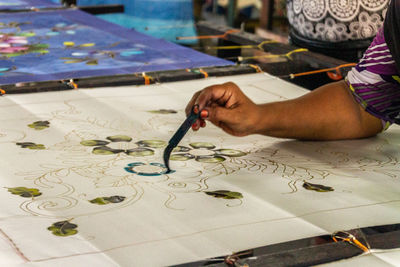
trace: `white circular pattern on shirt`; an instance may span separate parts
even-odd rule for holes
[[[329,2],[329,8],[328,8],[330,13],[336,20],[345,22],[346,21],[350,21],[352,20],[358,15],[360,6],[360,2],[357,0],[328,0]]]
[[[389,1],[390,0],[361,0],[361,4],[366,10],[371,11],[378,11],[382,9],[387,5],[388,5]]]
[[[358,21],[356,22],[352,22],[349,26],[350,31],[351,29],[351,37],[361,39],[374,37],[374,36],[380,27],[382,26],[383,22],[378,14],[374,14],[371,16],[366,12],[362,12],[359,14]]]
[[[194,156],[210,156],[215,154],[215,152],[211,150],[205,149],[193,149],[189,151],[189,155],[190,154]]]
[[[313,21],[318,21],[325,17],[327,11],[327,7],[325,1],[326,0],[303,0],[303,13],[308,20]]]
[[[304,0],[293,0],[293,10],[295,14],[299,14],[302,10],[302,5],[303,7],[302,1]]]
[[[334,19],[330,18],[328,18],[323,22],[325,23],[318,23],[315,27],[316,33],[317,33],[316,37],[319,39],[325,40],[329,40],[332,42],[337,42],[342,40],[347,37],[346,29],[347,31],[347,29],[345,24],[341,23],[336,23]]]
[[[287,12],[289,23],[293,29],[298,32],[301,36],[314,40],[337,42],[353,40],[359,40],[373,37],[381,26],[382,27],[384,18],[386,13],[386,8],[391,0],[325,0],[321,1],[305,0],[287,0]],[[317,11],[309,12],[312,4],[325,5],[326,11],[323,17],[317,19]],[[308,5],[308,15],[312,14],[311,18],[306,16],[306,4]],[[333,7],[333,11],[329,9]]]

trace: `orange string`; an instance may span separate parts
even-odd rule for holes
[[[340,69],[342,68],[349,67],[353,67],[357,65],[356,63],[349,63],[347,64],[343,64],[336,67],[323,69],[311,71],[294,74],[290,74],[289,76],[292,80],[293,79],[296,77],[309,75],[326,72],[332,71],[336,71],[336,73],[340,75]]]
[[[249,65],[249,66],[255,69],[257,73],[263,72],[259,66],[258,65],[250,64]]]
[[[69,82],[70,86],[71,84],[74,89],[78,89],[78,85],[73,81],[72,80]]]
[[[142,75],[144,79],[145,83],[145,85],[147,85],[151,84],[151,82],[153,78],[152,77],[147,75],[143,72]]]
[[[332,235],[332,240],[333,238],[334,242],[339,242],[337,239],[337,238],[341,240],[341,241],[348,242],[353,245],[354,245],[359,248],[365,252],[369,252],[369,249],[365,246],[359,241],[355,238],[355,236],[349,233],[345,232],[337,232]],[[338,234],[344,234],[348,237],[343,237]]]
[[[2,95],[6,94],[6,91],[0,88],[0,95]]]
[[[198,69],[200,70],[198,71],[204,75],[204,78],[208,78],[209,76],[207,72],[202,69]]]

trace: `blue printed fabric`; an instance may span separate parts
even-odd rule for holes
[[[0,0],[0,10],[24,10],[35,9],[54,8],[61,7],[61,5],[56,3],[60,3],[50,0]]]
[[[139,73],[151,71],[156,71],[215,66],[221,66],[232,65],[232,62],[207,55],[184,47],[106,22],[93,16],[78,10],[57,10],[59,11],[27,12],[3,14],[0,19],[0,58],[0,84],[14,84],[20,82],[27,82],[59,80],[110,75]]]

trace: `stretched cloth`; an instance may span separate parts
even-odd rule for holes
[[[377,137],[359,140],[327,142],[306,142],[255,135],[240,138],[231,136],[211,124],[197,132],[189,131],[171,156],[170,164],[173,173],[165,173],[162,156],[166,143],[186,117],[184,110],[186,104],[195,92],[209,85],[231,81],[237,83],[251,99],[258,103],[281,101],[303,95],[306,90],[266,74],[252,74],[140,86],[131,86],[0,96],[0,228],[0,266],[14,266],[20,264],[63,266],[166,266],[200,260],[262,246],[327,234],[342,230],[396,223],[400,222],[400,138],[400,128],[395,125]]]
[[[217,66],[233,65],[233,62],[221,59],[198,52],[194,50],[159,39],[110,23],[78,10],[67,10],[32,12],[25,12],[1,15],[0,22],[3,23],[0,44],[0,84],[12,84],[20,82],[30,82],[73,79],[77,78],[139,73],[151,71],[156,71]]]

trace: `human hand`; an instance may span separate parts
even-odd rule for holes
[[[209,120],[215,125],[221,128],[228,133],[235,136],[245,136],[256,132],[256,129],[260,115],[260,108],[244,94],[237,85],[231,82],[210,86],[194,94],[186,108],[186,113],[189,114],[194,105],[198,105],[200,110],[202,110],[201,119],[196,121],[192,126],[193,130],[197,130],[201,127],[206,127],[205,119]]]

